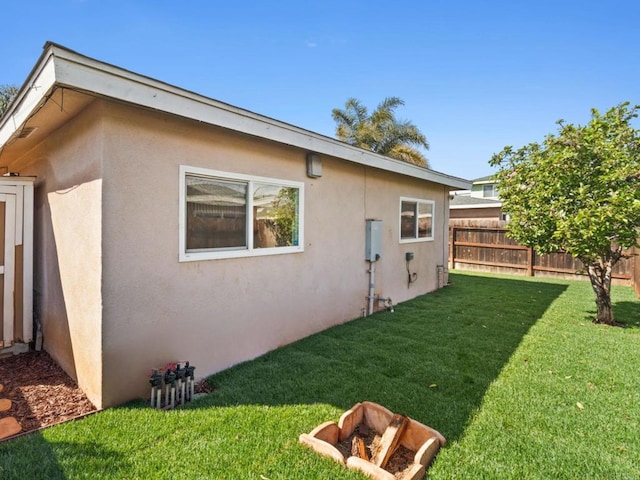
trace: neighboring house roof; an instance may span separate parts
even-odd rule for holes
[[[497,183],[497,181],[494,174],[486,176],[482,177],[471,180],[472,184],[477,185],[482,184],[486,184]]]
[[[485,198],[474,197],[466,195],[454,195],[450,202],[450,209],[457,209],[482,208],[501,207],[502,205],[502,201]]]
[[[0,165],[5,165],[3,154],[14,158],[25,153],[63,123],[81,110],[97,96],[175,115],[300,148],[312,152],[336,157],[347,161],[445,185],[451,189],[468,189],[472,185],[469,181],[380,155],[310,131],[218,101],[88,57],[48,41],[40,58],[24,84],[5,113],[0,119]]]

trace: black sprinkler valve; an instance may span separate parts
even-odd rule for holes
[[[154,369],[149,379],[149,381],[152,387],[160,387],[162,384],[163,377],[157,369]]]

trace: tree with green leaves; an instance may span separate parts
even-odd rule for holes
[[[639,105],[632,106],[627,102],[614,107],[602,115],[593,108],[590,122],[583,126],[558,121],[558,132],[547,136],[542,143],[532,143],[517,150],[507,147],[491,158],[490,165],[500,168],[497,175],[503,208],[511,217],[508,227],[509,236],[527,246],[533,247],[540,253],[565,251],[582,262],[588,274],[596,298],[597,312],[594,322],[615,325],[611,299],[612,268],[624,255],[624,250],[637,245],[640,225],[640,132],[632,126],[633,119],[638,117]]]
[[[291,187],[282,187],[273,201],[273,223],[271,228],[276,239],[276,246],[288,246],[297,245],[298,234],[297,230],[298,220],[297,216],[298,208],[298,189]]]
[[[405,104],[399,97],[388,97],[383,100],[370,115],[368,110],[358,99],[352,98],[347,100],[344,110],[336,108],[332,110],[332,116],[337,125],[336,130],[337,138],[349,144],[393,158],[424,167],[429,168],[427,158],[417,149],[421,147],[428,150],[429,145],[424,134],[410,121],[398,120],[394,113],[396,108]]]
[[[17,94],[18,90],[17,86],[11,85],[0,85],[0,117],[4,113],[12,99]]]

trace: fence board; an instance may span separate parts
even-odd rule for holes
[[[449,263],[451,269],[473,266],[475,270],[500,271],[511,270],[515,273],[533,276],[540,274],[547,276],[564,276],[569,275],[581,277],[585,277],[584,267],[580,261],[563,252],[543,255],[539,255],[532,249],[519,244],[512,239],[506,236],[506,229],[503,224],[497,224],[486,221],[484,225],[472,224],[459,225],[453,221],[449,231],[450,245]],[[623,258],[613,267],[612,278],[636,285],[634,274],[637,269],[633,262],[633,258]],[[634,255],[635,251],[629,252]]]

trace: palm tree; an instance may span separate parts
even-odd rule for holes
[[[17,92],[18,88],[13,85],[0,85],[0,117],[2,115]]]
[[[429,168],[427,159],[416,147],[430,148],[425,136],[410,121],[400,121],[395,118],[394,111],[398,106],[405,105],[399,97],[389,97],[384,99],[370,115],[367,109],[358,99],[352,98],[347,100],[344,110],[338,109],[332,109],[332,117],[337,124],[336,129],[337,138],[352,145],[365,149],[393,158],[424,167]]]

